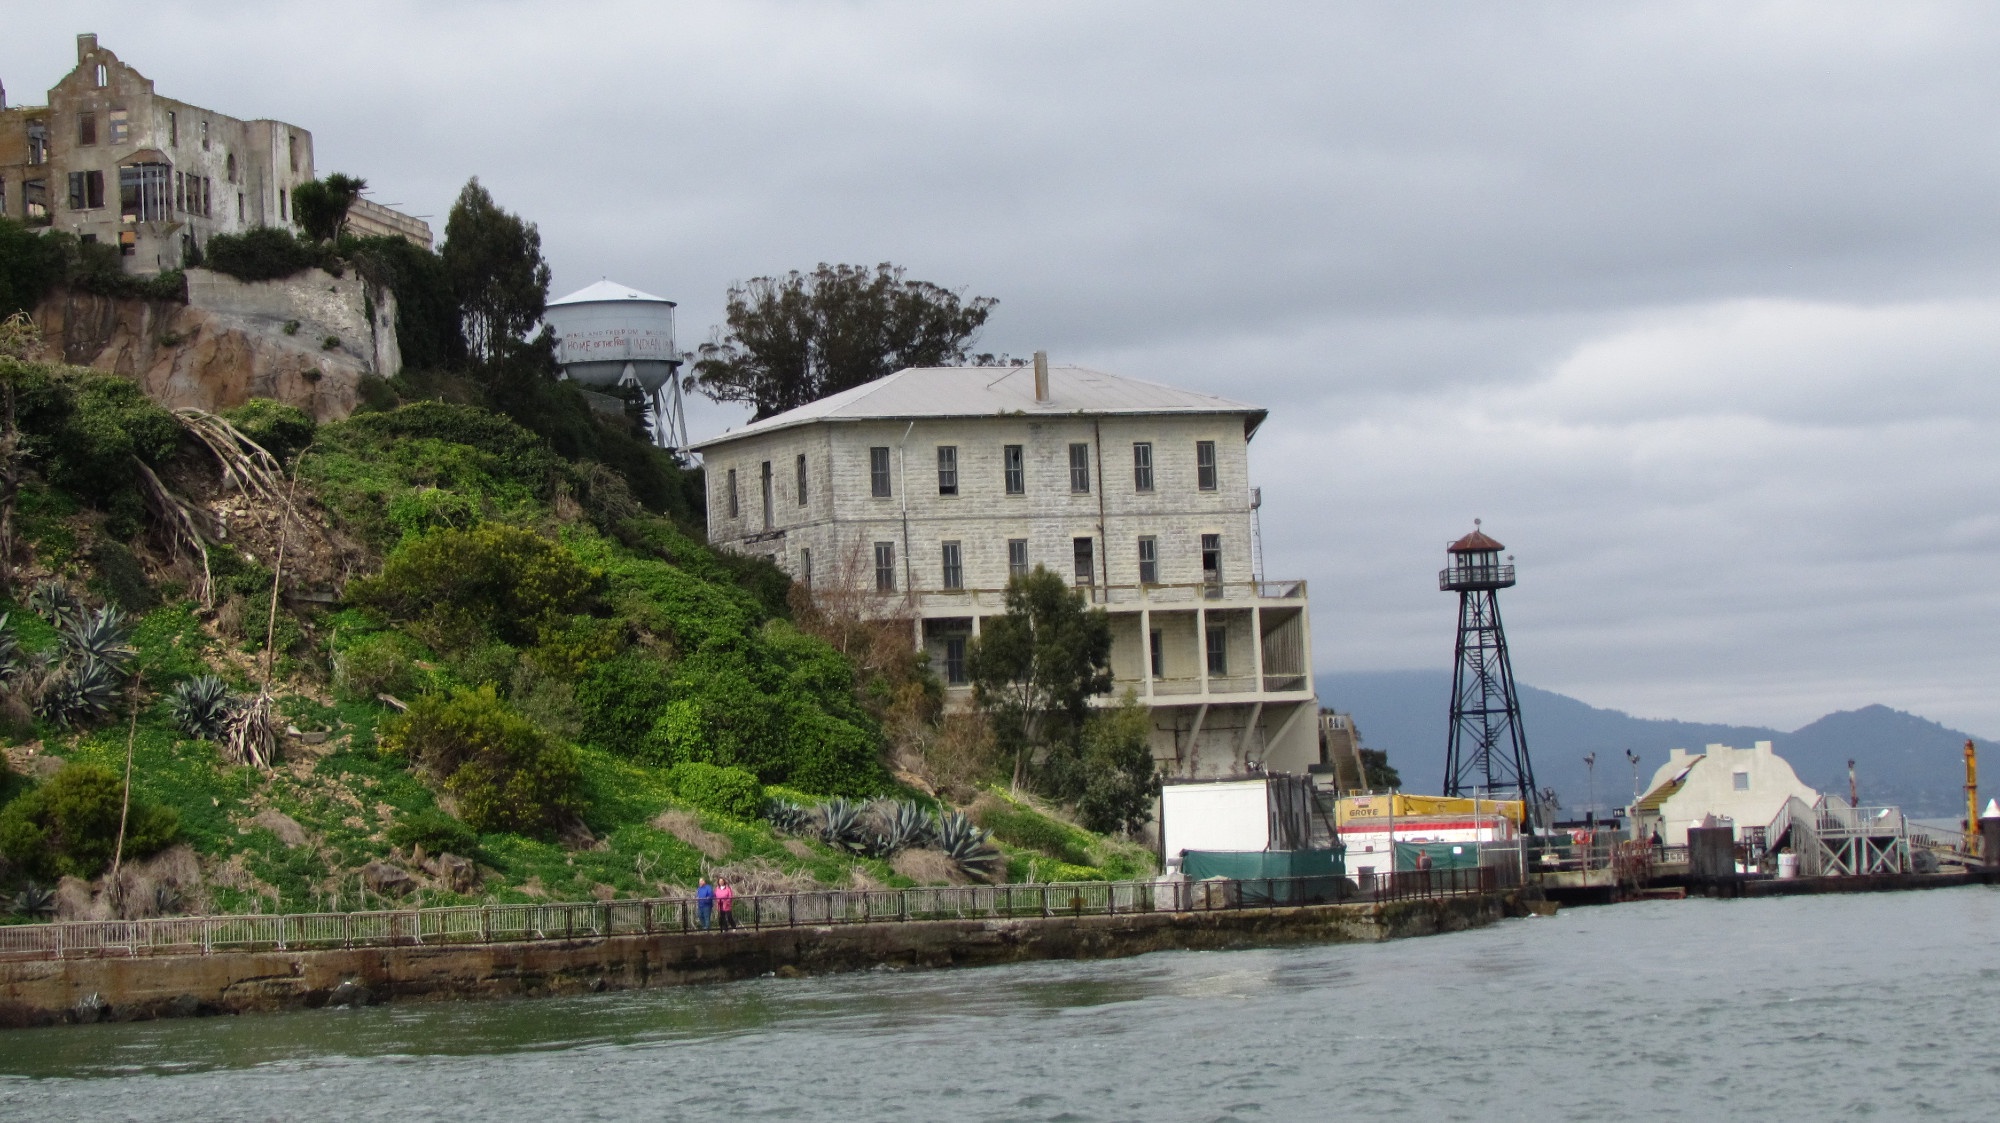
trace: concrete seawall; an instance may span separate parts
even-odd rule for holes
[[[1525,912],[1515,893],[1445,899],[1264,909],[839,925],[691,935],[631,935],[578,940],[99,958],[0,961],[0,1027],[312,1008],[344,1000],[381,1001],[541,996],[725,981],[774,974],[788,977],[858,970],[884,965],[911,968],[977,966],[1038,960],[1116,958],[1170,949],[1205,950],[1312,943],[1363,942],[1464,930]]]

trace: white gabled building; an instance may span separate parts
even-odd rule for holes
[[[1254,406],[1074,366],[911,368],[693,445],[705,458],[709,540],[724,548],[765,555],[807,585],[857,584],[914,609],[922,642],[955,703],[969,702],[964,654],[986,618],[1001,614],[1009,576],[1043,566],[1068,578],[1111,614],[1114,697],[1130,689],[1154,711],[1154,756],[1168,777],[1241,776],[1259,770],[1301,772],[1320,760],[1305,581],[1265,581],[1253,571],[1254,516],[1246,448],[1267,412]]]
[[[1758,741],[1748,750],[1712,743],[1700,755],[1672,748],[1667,762],[1657,769],[1645,792],[1631,807],[1634,838],[1650,838],[1656,830],[1665,845],[1686,846],[1688,829],[1711,817],[1730,822],[1739,841],[1746,839],[1746,831],[1762,832],[1794,796],[1811,806],[1820,794],[1799,780],[1790,764],[1774,752],[1771,741]]]

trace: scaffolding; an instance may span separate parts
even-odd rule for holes
[[[1822,796],[1811,805],[1795,796],[1789,799],[1765,833],[1772,852],[1787,846],[1798,855],[1800,876],[1862,876],[1876,874],[1902,874],[1914,872],[1908,826],[1903,813],[1896,807],[1851,806]]]

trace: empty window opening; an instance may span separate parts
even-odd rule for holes
[[[236,200],[237,219],[239,223],[246,221],[245,216],[245,197],[243,193],[238,192]]]
[[[774,494],[773,475],[771,461],[761,462],[760,476],[763,528],[768,531],[774,527]]]
[[[287,198],[287,194],[281,187],[278,192],[278,208],[280,212],[281,221],[289,221]]]
[[[1159,582],[1157,551],[1157,539],[1153,536],[1142,536],[1137,540],[1139,579],[1142,584],[1155,584]]]
[[[1028,539],[1011,539],[1007,542],[1009,574],[1010,580],[1029,576]]]
[[[1025,493],[1025,481],[1024,446],[1016,444],[1010,444],[1003,447],[1003,461],[1005,494],[1018,495]]]
[[[1212,676],[1223,676],[1228,674],[1227,646],[1227,628],[1220,626],[1212,626],[1207,629],[1206,640],[1206,658],[1208,673]]]
[[[78,115],[78,146],[88,146],[95,145],[97,141],[96,117],[94,113],[86,112]]]
[[[1217,490],[1216,445],[1214,441],[1198,441],[1196,447],[1198,490],[1209,491]]]
[[[119,243],[121,256],[132,257],[136,256],[137,250],[137,235],[135,230],[124,230],[119,233]]]
[[[237,163],[235,155],[231,153],[225,156],[225,167],[226,179],[232,183],[238,182]]]
[[[205,119],[201,122],[200,133],[200,143],[201,147],[205,152],[211,149],[210,135],[210,122]]]
[[[957,451],[956,446],[938,446],[936,451],[937,459],[938,493],[943,496],[955,496],[959,494]]]
[[[726,500],[728,515],[731,519],[739,517],[740,509],[736,469],[731,468],[726,471]]]
[[[1088,493],[1090,489],[1090,476],[1089,445],[1085,443],[1070,443],[1069,448],[1070,484],[1073,493]]]
[[[34,120],[27,123],[28,164],[37,166],[47,162],[49,146],[46,121]]]
[[[97,63],[93,71],[93,83],[95,87],[102,88],[108,84],[108,68],[106,64]]]
[[[873,548],[875,579],[875,586],[878,593],[893,593],[896,589],[895,562],[895,548],[893,542],[875,542]]]
[[[809,496],[807,458],[804,454],[797,454],[795,462],[796,486],[797,502],[799,506],[807,506]]]
[[[1738,770],[1732,773],[1733,790],[1740,791],[1747,791],[1750,787],[1750,777],[1748,771]]]
[[[169,110],[167,116],[169,131],[169,146],[178,146],[178,129],[177,112]]]
[[[22,181],[22,200],[24,217],[31,220],[37,220],[46,223],[50,217],[47,200],[46,181],[41,179],[31,179]]]
[[[1222,550],[1220,534],[1202,534],[1201,539],[1201,558],[1204,581],[1210,584],[1220,584],[1222,580]]]
[[[1073,557],[1075,581],[1078,586],[1087,586],[1094,583],[1094,539],[1086,536],[1073,538]]]
[[[99,208],[105,206],[105,179],[102,171],[69,172],[68,179],[69,209],[80,210]]]
[[[890,449],[886,446],[870,447],[870,468],[871,496],[881,498],[891,497],[892,493],[892,482],[890,460]]]
[[[296,134],[288,135],[288,156],[290,170],[295,173],[299,171],[298,138]]]
[[[813,577],[813,560],[811,548],[805,548],[800,551],[800,578],[803,585],[809,592],[812,587]]]
[[[121,217],[124,222],[161,221],[171,219],[171,166],[163,163],[140,163],[121,166],[119,170]]]
[[[944,675],[947,685],[965,685],[968,681],[966,658],[968,636],[961,634],[955,634],[944,637]]]
[[[109,142],[114,145],[123,145],[129,140],[129,118],[127,109],[115,108],[108,112],[108,122]]]
[[[1152,629],[1149,638],[1149,663],[1151,676],[1155,678],[1165,678],[1164,642],[1162,629]]]
[[[1135,490],[1141,492],[1150,492],[1154,490],[1153,467],[1153,445],[1149,442],[1138,442],[1133,445],[1134,477]]]
[[[964,586],[961,543],[956,541],[942,542],[942,588],[949,590],[962,590]]]

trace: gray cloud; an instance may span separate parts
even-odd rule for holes
[[[31,100],[67,67],[74,32],[91,30],[176,97],[313,128],[321,167],[366,175],[382,199],[437,217],[469,174],[540,225],[563,291],[609,275],[678,300],[690,343],[707,334],[731,280],[828,261],[897,261],[923,277],[1003,299],[983,342],[1253,399],[1275,411],[1255,446],[1270,572],[1314,581],[1316,655],[1324,668],[1438,665],[1449,659],[1451,604],[1433,585],[1444,543],[1478,515],[1519,554],[1525,578],[1506,603],[1523,678],[1649,714],[1786,724],[1877,699],[1979,729],[1999,729],[1988,561],[2000,543],[1994,431],[2000,316],[2000,11],[1978,4],[1376,5],[354,4],[333,24],[321,9],[81,3],[10,20],[0,65],[14,101]],[[694,422],[712,431],[740,415],[703,406]]]

